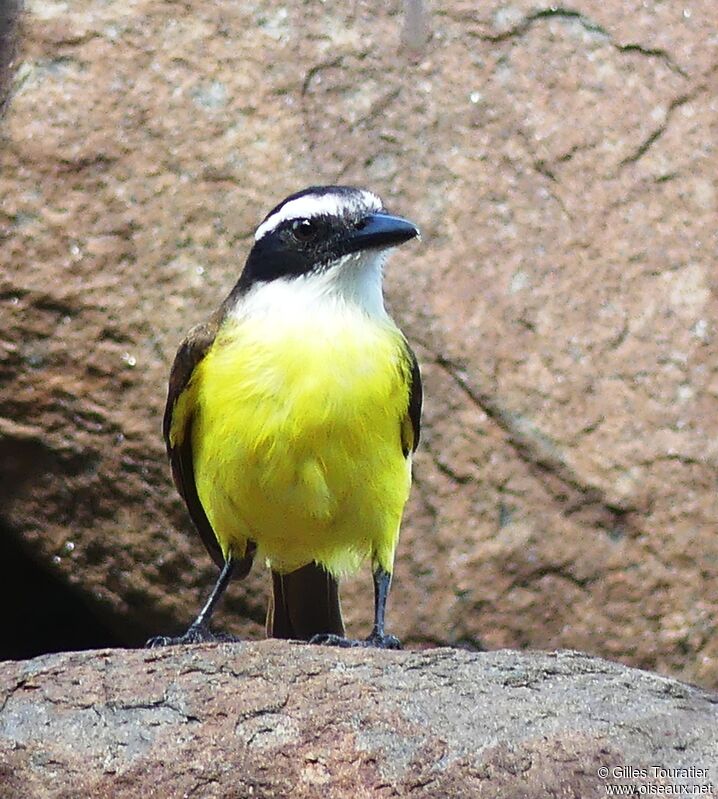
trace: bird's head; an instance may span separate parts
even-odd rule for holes
[[[310,187],[288,197],[268,213],[256,231],[254,244],[237,287],[243,293],[262,284],[278,281],[296,288],[307,287],[357,298],[377,283],[381,292],[381,274],[387,251],[419,235],[419,230],[413,223],[387,213],[380,198],[367,190],[343,186]]]

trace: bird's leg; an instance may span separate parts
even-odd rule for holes
[[[374,625],[371,633],[366,640],[355,640],[332,634],[320,634],[312,637],[309,643],[342,647],[346,648],[360,647],[388,649],[401,649],[401,643],[397,637],[385,634],[385,616],[386,604],[391,583],[391,574],[378,565],[373,572],[375,602],[374,607]]]
[[[189,644],[205,642],[228,641],[237,640],[232,636],[225,634],[215,634],[210,630],[209,623],[212,614],[218,602],[222,596],[231,580],[234,567],[234,561],[230,556],[225,563],[221,571],[214,587],[208,599],[196,618],[184,634],[178,637],[156,636],[148,640],[146,644],[147,647],[155,647],[180,644]]]
[[[375,602],[374,607],[374,625],[371,633],[367,640],[368,646],[387,649],[401,649],[401,643],[394,635],[385,635],[385,617],[386,605],[391,583],[391,574],[380,566],[376,566],[373,572]]]

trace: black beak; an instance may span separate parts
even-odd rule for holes
[[[346,242],[346,253],[355,252],[367,249],[383,249],[397,246],[420,235],[419,229],[412,223],[405,219],[382,213],[375,213],[364,217],[348,235]]]

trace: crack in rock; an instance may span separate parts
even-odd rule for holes
[[[647,47],[638,43],[620,43],[615,41],[615,37],[605,28],[592,20],[581,12],[573,9],[561,7],[551,7],[538,10],[524,17],[508,29],[496,34],[484,34],[480,36],[482,40],[495,43],[509,40],[524,35],[535,23],[548,19],[559,19],[576,21],[588,32],[597,34],[605,38],[613,48],[622,53],[636,53],[651,58],[659,58],[672,71],[685,78],[689,75],[681,66],[677,64],[667,51],[661,48]]]

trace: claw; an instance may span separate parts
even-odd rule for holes
[[[374,633],[364,640],[351,639],[333,634],[319,634],[312,637],[308,643],[318,645],[333,646],[343,648],[373,648],[399,650],[402,646],[398,638],[392,635],[380,635]]]
[[[366,642],[367,646],[381,649],[398,650],[402,650],[402,645],[399,639],[393,635],[380,634],[372,633],[368,638]]]
[[[193,644],[211,642],[236,642],[240,640],[234,636],[224,633],[214,633],[206,626],[199,624],[192,624],[183,635],[175,637],[161,636],[156,636],[150,639],[146,642],[145,646],[149,648],[155,648],[167,646]]]

